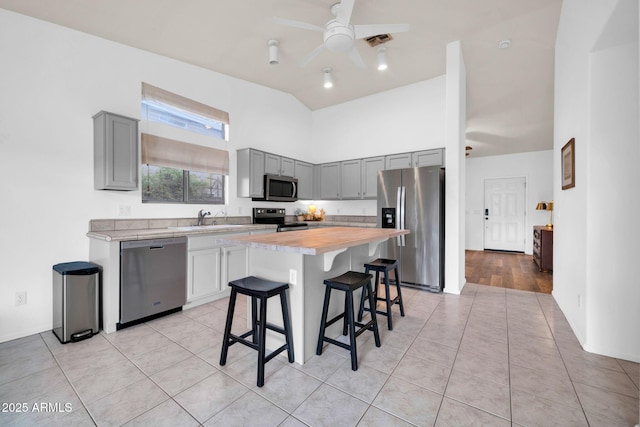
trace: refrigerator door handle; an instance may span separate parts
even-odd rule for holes
[[[402,197],[402,187],[397,187],[396,210],[396,216],[395,220],[396,224],[396,229],[403,229],[402,203],[401,205]],[[401,247],[403,243],[402,238],[404,236],[397,236],[396,239],[397,246]]]
[[[403,186],[401,187],[400,188],[400,220],[399,218],[400,225],[400,229],[405,229],[405,218],[406,200],[406,196],[405,187]],[[401,236],[400,237],[400,246],[405,246],[405,236],[403,235]]]

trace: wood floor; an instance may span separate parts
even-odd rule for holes
[[[465,255],[465,273],[467,282],[500,287],[546,293],[550,294],[553,288],[553,279],[552,272],[540,272],[531,255],[515,253],[484,251],[474,251],[466,250]]]

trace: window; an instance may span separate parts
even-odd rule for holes
[[[225,180],[228,173],[228,155],[227,151],[170,139],[142,132],[142,201],[154,203],[178,203],[225,204]],[[228,113],[150,85],[142,83],[142,115],[143,119],[179,128],[191,132],[214,137],[217,141],[221,140],[226,141],[228,130]]]
[[[226,127],[225,123],[188,112],[154,100],[142,100],[142,116],[147,120],[158,122],[182,129],[226,140]]]
[[[179,203],[218,204],[225,204],[225,176],[220,174],[192,171],[160,166],[142,165],[142,202]]]

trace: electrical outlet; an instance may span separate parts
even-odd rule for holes
[[[27,301],[27,295],[26,291],[24,292],[16,292],[15,297],[15,305],[18,306],[22,305],[26,305]]]
[[[290,269],[290,274],[289,281],[291,285],[295,285],[297,282],[297,270],[293,269]]]
[[[131,206],[129,205],[120,205],[119,208],[119,216],[131,216]]]

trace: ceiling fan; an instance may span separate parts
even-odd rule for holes
[[[352,61],[361,68],[365,68],[365,65],[354,43],[355,39],[361,39],[383,34],[409,31],[409,24],[388,24],[354,25],[350,22],[355,0],[343,0],[340,2],[332,5],[330,9],[335,18],[328,21],[323,28],[316,25],[298,21],[275,17],[273,19],[276,23],[297,28],[323,32],[323,43],[306,55],[300,63],[301,67],[306,65],[321,52],[325,49],[334,52],[347,53]]]

